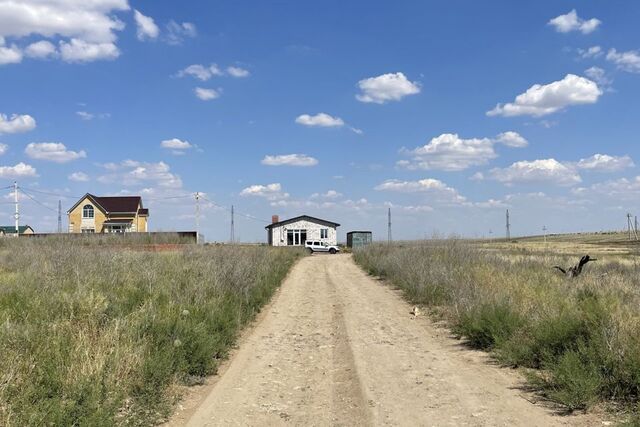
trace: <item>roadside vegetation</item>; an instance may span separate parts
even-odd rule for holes
[[[177,385],[198,383],[216,371],[219,361],[225,357],[241,329],[269,299],[301,252],[275,248],[226,246],[207,247],[185,246],[181,250],[157,253],[114,248],[99,239],[7,239],[0,240],[0,426],[47,425],[150,425],[161,421],[170,413],[177,398]]]
[[[637,408],[640,391],[640,266],[635,257],[604,256],[596,263],[590,263],[581,277],[569,279],[552,269],[553,265],[569,266],[578,261],[575,255],[529,252],[525,250],[490,251],[456,240],[416,244],[376,245],[354,252],[355,261],[371,274],[385,278],[404,291],[405,297],[414,303],[430,307],[433,314],[448,323],[454,332],[475,348],[490,351],[503,365],[524,368],[530,385],[540,393],[569,411],[584,409],[601,402],[607,402],[632,411]]]

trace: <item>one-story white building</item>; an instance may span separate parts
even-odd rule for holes
[[[272,246],[303,246],[307,240],[321,241],[331,245],[337,245],[337,228],[341,224],[305,215],[281,221],[278,216],[273,215],[271,224],[265,227],[268,233],[268,244]]]

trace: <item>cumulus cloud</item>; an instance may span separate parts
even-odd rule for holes
[[[0,36],[0,65],[20,63],[23,58],[23,54],[21,50],[14,44],[6,47],[4,38]]]
[[[518,133],[513,131],[508,131],[500,134],[496,137],[495,141],[497,142],[513,148],[522,148],[528,146],[528,141],[522,136]]]
[[[610,86],[612,85],[613,79],[609,77],[604,69],[594,66],[586,70],[585,71],[585,75],[597,83],[599,87],[603,88],[607,90],[611,90]]]
[[[156,39],[159,34],[159,29],[152,18],[144,15],[140,12],[138,10],[134,10],[134,17],[137,27],[137,36],[138,40],[142,41],[152,39]]]
[[[94,0],[81,2],[61,0],[0,0],[0,38],[22,38],[35,35],[39,35],[46,38],[60,40],[60,53],[63,60],[71,62],[83,62],[104,59],[113,59],[119,55],[119,50],[115,44],[117,31],[124,29],[124,23],[116,17],[115,13],[129,10],[128,0]],[[27,49],[30,56],[37,58],[49,57],[55,54],[50,45],[40,44]],[[13,62],[19,62],[17,55],[19,48],[11,44]],[[0,58],[7,56],[6,48],[0,48]]]
[[[164,162],[143,162],[132,160],[125,160],[120,163],[109,163],[102,165],[109,173],[98,178],[99,182],[107,184],[120,183],[126,186],[133,186],[150,184],[159,186],[164,189],[177,189],[182,187],[182,182],[179,176],[171,172],[170,166]]]
[[[225,73],[219,68],[217,64],[213,64],[206,66],[199,64],[193,64],[178,72],[178,77],[192,76],[202,81],[206,81],[210,79],[215,76],[221,76]]]
[[[30,158],[40,160],[50,161],[58,163],[64,163],[86,157],[86,153],[82,150],[78,152],[68,150],[64,144],[60,143],[29,143],[25,149],[25,152]]]
[[[40,59],[44,59],[52,57],[57,57],[58,53],[56,46],[52,43],[46,40],[40,40],[42,41],[35,42],[29,45],[25,50],[26,56],[33,58]]]
[[[601,23],[600,19],[593,18],[586,20],[578,16],[577,11],[573,8],[569,13],[555,17],[548,22],[548,24],[554,27],[557,32],[566,33],[574,31],[579,31],[584,34],[588,34],[596,30]]]
[[[312,116],[308,114],[301,115],[296,118],[295,122],[302,125],[312,127],[340,127],[344,126],[344,122],[341,118],[332,116],[328,114],[324,113],[319,113]]]
[[[249,76],[250,72],[247,70],[240,67],[234,66],[230,66],[228,67],[227,68],[227,73],[231,76],[237,78],[244,78]]]
[[[87,182],[89,181],[89,177],[86,173],[82,172],[72,172],[68,177],[69,181],[80,182]]]
[[[538,117],[554,113],[573,105],[592,104],[597,102],[602,92],[596,83],[586,78],[571,74],[560,80],[544,85],[536,84],[529,88],[525,93],[518,95],[513,103],[499,104],[492,110],[487,112],[487,116],[506,116],[504,117],[527,115]]]
[[[312,157],[302,154],[290,154],[286,155],[268,155],[260,162],[264,165],[273,166],[292,166],[305,167],[314,166],[318,164],[318,160]]]
[[[610,49],[606,57],[607,60],[615,64],[621,70],[633,73],[640,73],[640,52],[631,50],[626,52],[619,52],[615,49]]]
[[[357,83],[361,93],[356,95],[356,99],[362,102],[371,103],[383,104],[389,101],[398,101],[407,96],[417,94],[421,92],[420,83],[409,81],[402,72],[390,73],[361,80]]]
[[[194,90],[195,96],[204,101],[207,101],[219,98],[220,94],[219,92],[214,89],[210,89],[206,88],[196,87]]]
[[[586,197],[596,195],[607,198],[613,199],[617,201],[637,201],[638,197],[640,197],[640,175],[633,178],[622,178],[594,184],[589,187],[582,187],[574,189],[572,193],[576,196],[581,196]]]
[[[177,138],[174,138],[170,139],[161,141],[161,147],[174,150],[184,150],[189,149],[193,147],[193,145],[187,141],[183,141]]]
[[[276,201],[289,198],[290,195],[287,193],[282,191],[282,187],[280,183],[271,183],[273,184],[261,185],[252,185],[243,189],[240,193],[241,196],[259,197],[264,198],[270,201]]]
[[[187,22],[179,23],[172,20],[166,25],[166,29],[167,33],[166,38],[167,43],[171,45],[181,45],[186,38],[192,38],[197,35],[197,31],[196,26],[192,23]]]
[[[337,199],[343,196],[343,194],[338,192],[335,190],[329,190],[325,193],[314,193],[309,197],[312,199]]]
[[[27,132],[33,130],[36,126],[36,122],[34,118],[29,115],[22,115],[14,114],[9,117],[6,115],[0,113],[0,135],[3,134],[20,133]]]
[[[628,168],[636,166],[633,161],[628,155],[622,156],[612,156],[604,154],[595,154],[589,158],[581,159],[575,166],[580,169],[604,172],[616,172]]]
[[[429,193],[431,194],[441,201],[445,201],[459,203],[464,203],[467,199],[460,195],[456,189],[448,186],[442,181],[435,179],[428,178],[415,181],[403,181],[395,179],[387,180],[373,188],[377,191],[385,191],[405,193]]]
[[[0,143],[0,155],[3,155],[8,151],[9,147],[7,144]]]
[[[573,167],[559,162],[553,158],[530,161],[519,161],[506,168],[494,168],[489,173],[491,178],[509,185],[517,183],[538,182],[546,182],[564,186],[569,186],[577,184],[582,181],[580,176]]]
[[[585,59],[592,58],[596,58],[602,56],[604,53],[601,47],[601,46],[596,45],[590,47],[586,49],[578,49],[578,54],[579,54],[581,58]]]
[[[113,60],[120,56],[120,51],[114,43],[92,43],[79,39],[72,38],[69,42],[60,42],[60,56],[64,61],[73,63],[90,62],[100,60]]]
[[[36,177],[38,176],[35,168],[27,164],[21,162],[13,166],[0,166],[0,178],[14,178]]]
[[[420,169],[429,170],[460,171],[473,166],[482,165],[497,157],[494,146],[497,142],[513,148],[523,147],[527,145],[526,139],[516,132],[510,131],[498,135],[495,139],[485,138],[462,139],[456,134],[443,134],[434,138],[427,144],[412,150],[402,149],[401,153],[410,156],[412,160],[401,160],[397,162],[398,166],[412,170]]]

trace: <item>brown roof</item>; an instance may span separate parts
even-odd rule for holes
[[[141,196],[122,196],[100,197],[88,193],[78,201],[69,211],[69,212],[76,208],[77,205],[83,200],[88,197],[106,213],[110,214],[119,213],[135,213],[137,212],[148,215],[148,209],[141,208],[142,204]]]
[[[93,196],[94,200],[109,213],[118,213],[122,212],[133,213],[137,212],[141,202],[141,196],[127,196],[105,197],[101,197]]]

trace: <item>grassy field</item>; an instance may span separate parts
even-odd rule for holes
[[[216,247],[185,246],[180,250],[156,253],[115,247],[111,241],[75,239],[1,239],[0,245],[0,426],[47,425],[148,425],[157,423],[169,414],[176,399],[177,384],[195,384],[216,370],[219,360],[224,358],[240,330],[266,303],[301,252],[273,248],[220,246]]]
[[[404,291],[406,297],[415,303],[429,306],[434,316],[447,322],[454,332],[474,347],[490,351],[503,365],[522,368],[534,390],[568,411],[585,409],[602,404],[633,413],[637,408],[640,390],[640,266],[636,244],[617,240],[606,241],[599,236],[582,236],[572,239],[552,238],[544,245],[543,238],[519,239],[515,242],[467,242],[458,240],[388,245],[374,245],[354,253],[355,260],[370,273],[385,278]],[[553,269],[554,265],[567,266],[575,264],[580,256],[588,253],[598,258],[597,262],[589,263],[581,277],[570,279]]]

